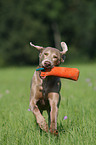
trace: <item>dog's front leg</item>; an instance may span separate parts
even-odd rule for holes
[[[57,127],[57,117],[58,113],[58,109],[57,105],[58,107],[59,98],[59,94],[57,93],[49,93],[48,96],[49,101],[51,110],[50,113],[50,123],[51,121],[50,128],[50,132],[54,134],[58,134]]]
[[[37,122],[42,130],[48,132],[48,126],[44,118],[40,112],[40,111],[37,105],[36,104],[37,101],[34,99],[33,98],[30,102],[30,108],[34,115],[35,115],[36,119]]]

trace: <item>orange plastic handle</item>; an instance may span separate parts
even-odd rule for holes
[[[40,76],[44,77],[49,76],[55,76],[63,78],[65,78],[77,81],[79,76],[79,70],[77,68],[73,68],[61,67],[55,67],[50,70],[52,71],[45,71],[44,73],[42,70]]]

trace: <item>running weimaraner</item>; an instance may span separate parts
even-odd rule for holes
[[[57,119],[58,111],[60,100],[60,91],[61,85],[60,78],[58,77],[53,76],[49,76],[45,78],[44,77],[40,77],[40,71],[35,71],[35,72],[33,76],[31,85],[30,100],[30,110],[32,111],[36,118],[36,120],[42,130],[48,132],[48,130],[51,131],[49,132],[55,135],[58,135],[57,126]],[[63,56],[68,50],[67,46],[65,42],[61,42],[61,46],[63,50],[63,51],[60,52],[58,49],[50,47],[45,48],[40,46],[37,46],[33,44],[30,42],[30,45],[36,48],[40,51],[39,58],[39,67],[44,68],[50,69],[54,67],[54,66],[58,66],[61,62],[64,62]],[[45,109],[46,110],[48,114],[48,124],[46,122],[43,116],[42,117],[42,113]],[[48,125],[50,125],[49,126],[49,130],[48,128]]]

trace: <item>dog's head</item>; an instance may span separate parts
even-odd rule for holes
[[[58,49],[50,47],[47,47],[45,48],[41,46],[37,46],[33,44],[30,42],[30,45],[36,48],[40,51],[39,58],[39,65],[40,67],[49,68],[54,68],[52,67],[57,66],[62,62],[64,62],[64,56],[65,54],[68,50],[67,46],[65,42],[61,42],[61,46],[63,50],[64,51],[59,51]]]

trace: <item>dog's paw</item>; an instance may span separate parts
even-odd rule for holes
[[[50,128],[50,130],[49,130],[51,134],[55,135],[53,136],[58,136],[58,130],[55,130]]]

